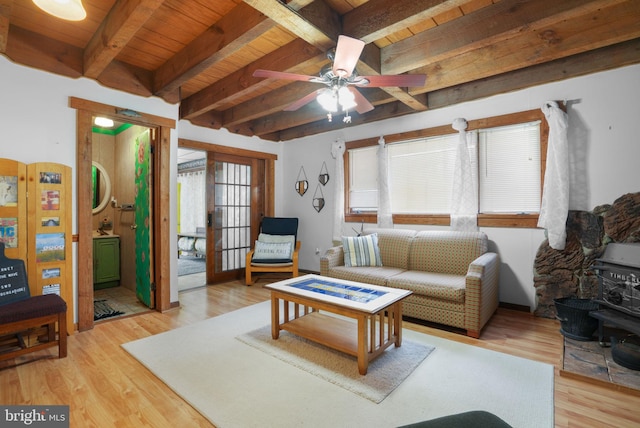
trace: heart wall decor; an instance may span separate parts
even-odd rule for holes
[[[295,189],[297,193],[301,196],[303,196],[306,192],[308,190],[309,184],[303,167],[301,167],[295,185]]]

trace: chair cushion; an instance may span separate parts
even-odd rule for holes
[[[296,239],[295,235],[273,235],[264,233],[260,233],[258,237],[258,241],[266,243],[289,243],[292,245],[292,249],[295,245],[295,239]]]
[[[252,262],[267,263],[279,263],[290,262],[292,261],[291,256],[293,248],[291,242],[266,242],[256,241],[255,244],[254,253],[252,258]]]
[[[344,266],[349,267],[356,266],[360,267],[365,266],[382,266],[382,265],[378,243],[377,233],[356,237],[343,237],[342,239],[344,254]]]
[[[28,319],[51,315],[62,312],[66,312],[67,308],[66,302],[59,296],[55,294],[42,295],[34,296],[26,300],[3,305],[0,314],[0,324],[4,324],[22,321]]]

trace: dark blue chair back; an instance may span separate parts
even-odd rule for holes
[[[294,235],[297,242],[298,218],[276,217],[263,217],[261,224],[261,232],[266,234],[273,235]]]

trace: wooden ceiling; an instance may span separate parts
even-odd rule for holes
[[[80,22],[63,21],[45,14],[29,0],[0,0],[0,52],[16,63],[74,78],[83,77],[95,79],[105,86],[143,96],[156,96],[180,105],[180,118],[198,125],[276,141],[281,141],[427,110],[554,81],[640,62],[640,2],[636,0],[519,0],[95,0],[82,0],[88,16]],[[331,123],[315,101],[293,112],[282,111],[289,104],[323,86],[308,82],[253,78],[253,71],[261,68],[316,76],[323,65],[330,63],[325,53],[333,47],[341,33],[367,42],[356,69],[360,75],[415,73],[428,75],[423,88],[361,88],[361,93],[377,108],[364,114],[351,113],[352,123],[346,125],[338,114]]]

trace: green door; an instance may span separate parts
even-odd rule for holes
[[[151,140],[151,130],[145,130],[136,140],[135,183],[135,219],[133,227],[135,232],[136,276],[136,295],[140,301],[150,308],[155,308],[154,280],[152,232],[153,228],[152,215],[152,177]]]

